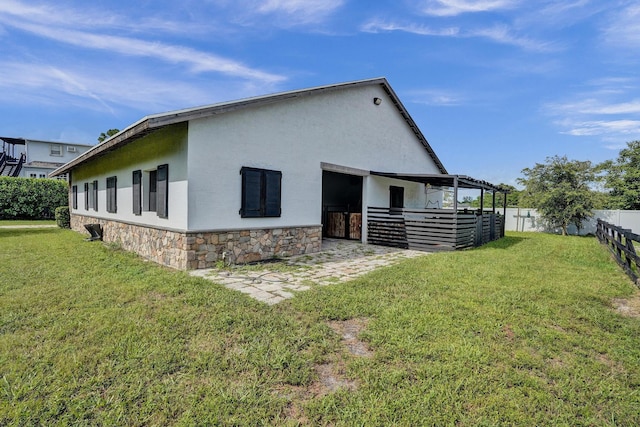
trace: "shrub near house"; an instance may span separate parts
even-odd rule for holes
[[[0,177],[0,219],[7,219],[11,220],[20,219],[36,220],[41,219],[54,219],[56,207],[68,205],[68,187],[67,183],[61,180],[40,179],[5,177]]]

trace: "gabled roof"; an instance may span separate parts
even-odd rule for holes
[[[74,168],[94,158],[105,154],[162,128],[191,120],[209,117],[246,108],[272,104],[316,94],[340,90],[345,88],[378,85],[386,92],[401,115],[407,123],[437,166],[441,173],[446,174],[446,169],[435,153],[418,127],[385,78],[369,79],[290,91],[220,103],[147,116],[89,150],[68,163],[52,172],[50,176],[65,174]]]

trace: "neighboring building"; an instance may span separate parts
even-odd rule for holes
[[[21,138],[0,137],[2,148],[0,155],[0,175],[33,178],[47,178],[52,171],[60,167],[91,148],[92,145],[37,140]],[[57,178],[65,178],[63,175]]]
[[[424,180],[438,176],[438,185],[459,181],[456,176],[449,175],[421,132],[386,80],[380,78],[281,93],[145,117],[52,173],[56,176],[69,173],[72,228],[81,232],[85,224],[101,224],[104,241],[115,242],[159,263],[181,269],[207,268],[222,260],[241,263],[321,250],[322,235],[354,238],[367,242],[368,208],[379,206],[391,208],[396,216],[404,208],[423,209],[428,206],[442,206],[442,192]],[[497,191],[490,184],[463,178],[464,183],[481,183],[481,188]],[[399,170],[408,176],[383,176]]]

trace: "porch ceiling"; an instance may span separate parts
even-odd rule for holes
[[[370,175],[380,176],[404,180],[428,184],[437,187],[455,187],[457,179],[457,188],[476,189],[481,189],[492,192],[509,193],[508,189],[485,181],[476,179],[463,175],[431,174],[413,174],[391,173],[370,171]]]

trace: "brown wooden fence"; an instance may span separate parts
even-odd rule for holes
[[[447,251],[467,248],[481,245],[504,236],[504,218],[498,214],[486,213],[481,216],[473,212],[458,211],[443,209],[409,209],[368,207],[367,218],[368,243],[389,246],[428,251]]]
[[[596,234],[600,242],[607,245],[618,263],[632,280],[636,285],[640,286],[639,276],[640,268],[640,258],[636,253],[634,242],[640,243],[640,235],[633,233],[631,230],[622,228],[608,223],[598,218],[597,225]]]

